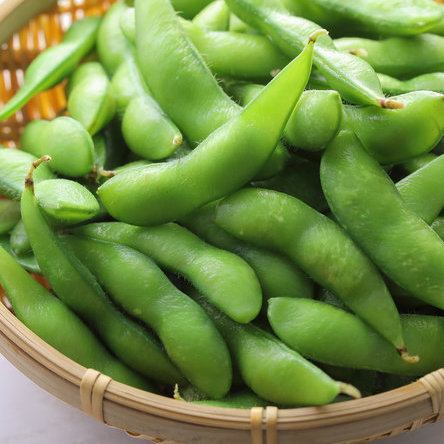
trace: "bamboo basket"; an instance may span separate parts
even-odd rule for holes
[[[120,428],[132,436],[159,443],[263,444],[311,443],[315,444],[352,443],[368,442],[414,430],[444,418],[444,368],[411,384],[392,391],[362,399],[338,403],[330,406],[279,410],[273,407],[244,410],[197,406],[135,389],[116,382],[94,370],[84,368],[61,354],[44,342],[15,318],[5,305],[0,303],[0,351],[13,365],[41,387],[55,396],[112,427]],[[0,50],[0,106],[9,99],[21,83],[24,70],[36,55],[47,46],[56,44],[71,22],[85,15],[103,13],[113,0],[59,0],[57,5],[55,0],[2,0],[0,4],[0,42],[4,42]],[[21,111],[6,122],[0,123],[0,143],[12,147],[17,143],[22,128],[27,121],[37,118],[50,119],[65,111],[66,101],[62,84],[35,98]]]

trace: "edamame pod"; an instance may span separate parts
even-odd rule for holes
[[[327,90],[308,90],[303,93],[292,114],[284,130],[284,136],[288,143],[296,147],[310,151],[318,151],[323,149],[333,138],[337,134],[342,118],[343,109],[340,95],[337,91]],[[264,87],[263,85],[249,84],[237,84],[229,86],[229,91],[239,98],[243,107],[255,98]]]
[[[115,242],[126,245],[139,251],[152,258],[156,263],[170,271],[181,275],[194,285],[200,292],[222,311],[235,320],[242,323],[249,322],[258,316],[262,303],[262,294],[260,286],[254,271],[238,256],[227,251],[219,249],[207,244],[185,228],[175,224],[169,224],[147,228],[138,227],[116,222],[92,224],[81,227],[75,232],[81,235],[109,242]]]
[[[120,27],[120,21],[122,14],[124,14],[128,7],[123,0],[118,0],[115,4],[111,6],[105,14],[97,34],[97,50],[99,59],[109,75],[113,75],[118,68],[126,59],[127,55],[131,53],[131,46],[124,35]]]
[[[421,90],[433,91],[439,93],[444,93],[444,72],[437,72],[435,73],[424,74],[408,80],[399,80],[384,74],[378,74],[382,87],[384,92],[391,95],[398,95]]]
[[[226,408],[249,409],[256,407],[265,407],[269,404],[264,400],[248,390],[243,391],[229,394],[222,399],[218,400],[212,400],[208,399],[193,401],[191,402],[194,404],[206,406],[222,407]]]
[[[38,204],[45,214],[49,216],[52,222],[72,225],[88,221],[99,214],[100,208],[99,203],[93,194],[85,187],[79,183],[74,181],[63,179],[50,179],[37,184],[35,188],[35,194]]]
[[[4,288],[11,303],[17,318],[42,339],[66,356],[87,368],[93,368],[109,376],[116,381],[146,390],[153,391],[152,385],[124,365],[109,353],[80,319],[58,299],[28,275],[6,251],[0,247],[0,283]]]
[[[11,232],[10,241],[10,246],[15,255],[22,256],[33,252],[22,220],[20,220],[15,226]]]
[[[107,291],[115,302],[121,306],[130,314],[143,322],[157,333],[171,359],[193,385],[208,395],[217,399],[226,395],[230,388],[232,375],[231,360],[226,344],[204,310],[194,301],[177,289],[151,260],[139,252],[117,244],[89,239],[72,237],[64,239],[79,258],[95,275],[100,283]],[[125,280],[120,279],[125,275]]]
[[[209,4],[213,1],[211,0],[172,0],[171,2],[175,10],[186,18],[193,18]]]
[[[92,327],[113,353],[121,360],[130,367],[144,375],[166,383],[174,383],[181,379],[180,374],[170,361],[156,339],[146,330],[137,323],[124,316],[111,302],[90,272],[58,239],[52,231],[40,210],[34,194],[32,175],[27,178],[21,201],[22,218],[37,261],[44,275],[48,280],[58,297],[65,303]],[[38,160],[36,165],[45,158]]]
[[[444,154],[440,156],[395,184],[397,189],[405,203],[411,211],[423,219],[427,224],[431,224],[438,216],[444,207]]]
[[[71,27],[65,34],[61,43],[46,49],[35,58],[26,70],[23,84],[15,95],[0,111],[0,121],[8,118],[22,107],[33,97],[37,94],[52,87],[64,79],[76,66],[84,56],[90,52],[94,45],[98,28],[100,23],[100,19],[96,17],[89,17],[74,23]]]
[[[320,369],[286,346],[273,336],[251,324],[237,324],[208,304],[203,303],[205,309],[215,323],[228,344],[234,361],[241,374],[243,381],[254,393],[264,399],[283,405],[291,406],[298,405],[321,405],[329,403],[341,392],[349,394],[354,397],[360,397],[359,393],[355,388],[333,380]]]
[[[13,257],[17,263],[21,265],[24,269],[32,273],[41,274],[41,270],[36,261],[34,255],[30,253],[19,256],[12,251],[10,243],[10,239],[8,235],[0,235],[0,247],[4,249],[7,253]]]
[[[378,36],[387,35],[410,36],[426,32],[442,20],[442,12],[438,6],[429,0],[392,0],[388,2],[383,0],[305,0],[292,0],[296,3],[301,3],[301,8],[307,16],[323,26],[333,31],[352,33],[370,33]]]
[[[230,23],[230,11],[228,7],[223,0],[216,0],[209,4],[193,18],[193,23],[209,31],[228,31]]]
[[[290,347],[308,358],[316,361],[341,367],[374,370],[401,375],[421,376],[443,367],[444,359],[442,344],[444,337],[444,318],[432,316],[410,315],[401,315],[401,323],[409,350],[422,356],[420,361],[414,365],[404,362],[387,341],[356,316],[331,305],[315,300],[284,298],[276,298],[269,301],[268,317],[274,331],[280,339]]]
[[[243,258],[254,270],[260,283],[263,293],[265,299],[285,295],[293,297],[306,297],[311,298],[313,295],[313,284],[309,278],[285,257],[270,251],[262,249],[241,241],[233,237],[216,225],[214,220],[215,216],[215,206],[210,204],[194,212],[180,222],[205,241],[219,248],[233,252]]]
[[[231,234],[245,241],[280,252],[287,256],[311,277],[323,287],[333,292],[351,309],[392,343],[406,359],[410,358],[406,352],[398,313],[390,294],[381,276],[371,262],[336,223],[297,199],[279,192],[257,189],[245,189],[223,200],[217,208],[216,223]]]
[[[417,156],[402,163],[402,167],[406,172],[410,174],[416,171],[429,163],[437,158],[437,155],[431,152],[427,153]]]
[[[417,91],[393,98],[398,102],[404,104],[404,108],[396,110],[387,110],[374,107],[361,107],[345,106],[346,121],[352,128],[367,151],[382,164],[398,163],[432,150],[437,145],[444,135],[444,95],[427,91]]]
[[[191,153],[182,159],[162,164],[153,164],[141,169],[119,174],[108,181],[99,188],[98,193],[103,203],[112,216],[118,220],[137,225],[156,225],[180,219],[194,210],[229,193],[234,191],[252,179],[265,164],[273,152],[278,142],[282,131],[307,82],[311,68],[314,40],[310,40],[302,54],[286,67],[264,90],[261,94],[238,115],[213,133]]]
[[[68,97],[68,111],[72,117],[80,122],[91,135],[95,135],[109,123],[114,116],[116,111],[116,104],[112,92],[111,84],[103,67],[97,62],[90,62],[80,66],[73,74],[70,83],[70,91]]]
[[[39,120],[34,120],[26,126],[20,141],[23,150],[38,157],[45,155],[51,156],[51,160],[48,164],[51,169],[56,172],[69,177],[76,177],[85,175],[91,172],[94,166],[94,145],[91,137],[81,123],[70,117],[59,117],[51,121]]]
[[[20,200],[24,187],[25,179],[26,175],[29,170],[29,166],[33,161],[37,160],[37,158],[23,151],[16,149],[0,148],[0,194],[5,196],[13,200]],[[55,177],[46,164],[42,164],[35,170],[34,177],[36,183],[48,179],[52,179]]]
[[[378,73],[386,74],[398,78],[409,78],[423,74],[444,71],[444,37],[431,34],[425,34],[409,38],[393,37],[381,40],[374,40],[354,37],[337,39],[334,42],[338,49],[358,56],[369,63]]]
[[[3,234],[9,233],[20,220],[20,204],[17,202],[12,200],[0,198],[0,235]]]
[[[328,147],[323,157],[321,165],[321,181],[325,195],[332,211],[341,225],[387,276],[411,295],[441,309],[444,307],[444,243],[428,225],[411,211],[402,199],[392,181],[378,163],[366,152],[353,133],[343,130]]]
[[[376,74],[370,65],[351,55],[345,55],[336,50],[333,41],[325,34],[319,40],[314,51],[314,64],[321,74],[325,76],[331,88],[336,89],[344,99],[354,103],[388,107],[397,106],[394,102],[385,99]],[[301,50],[309,35],[321,29],[318,25],[305,19],[292,16],[278,0],[225,0],[234,13],[247,23],[257,28],[272,39],[275,44],[289,57],[295,57]]]

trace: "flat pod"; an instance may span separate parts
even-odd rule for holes
[[[375,107],[355,107],[349,106],[345,107],[346,120],[351,126],[366,150],[382,164],[398,163],[432,150],[437,145],[444,135],[444,95],[427,91],[418,91],[392,98],[405,106],[400,109],[382,109]]]
[[[372,370],[401,375],[421,376],[441,368],[444,364],[444,356],[441,345],[444,333],[444,318],[435,316],[413,315],[400,315],[407,346],[411,352],[420,355],[421,359],[415,364],[406,363],[387,342],[364,322],[354,315],[334,306],[318,301],[287,298],[276,298],[269,301],[268,318],[276,335],[290,347],[310,359],[320,362],[341,367]]]
[[[94,46],[97,32],[100,22],[99,17],[89,17],[82,20],[75,22],[65,34],[63,40],[59,45],[53,46],[45,50],[36,57],[26,70],[23,85],[15,95],[0,111],[0,121],[9,117],[17,111],[38,93],[50,88],[64,79],[76,66],[85,55],[89,53]]]
[[[94,144],[91,137],[81,123],[70,117],[59,117],[51,121],[39,120],[34,120],[26,126],[20,141],[23,150],[38,157],[49,155],[51,159],[49,166],[53,171],[69,177],[77,177],[85,175],[89,173],[93,170],[94,162]]]
[[[0,194],[14,200],[20,200],[24,188],[25,178],[31,165],[37,158],[32,155],[17,149],[0,148]],[[55,177],[46,164],[41,164],[36,170],[34,174],[35,182],[37,183],[43,180],[52,179]]]

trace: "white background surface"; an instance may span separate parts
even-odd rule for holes
[[[20,373],[0,355],[0,444],[140,444],[144,442],[124,436],[120,431],[111,429],[90,419],[79,411],[65,404],[42,390]],[[381,444],[444,444],[444,423],[431,426],[413,433],[383,441]]]

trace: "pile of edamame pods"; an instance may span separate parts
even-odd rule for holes
[[[33,120],[24,129],[18,149],[0,148],[0,282],[18,318],[48,343],[77,362],[134,387],[193,402],[230,407],[321,405],[397,387],[444,366],[444,157],[444,6],[432,0],[289,0],[119,0],[102,17],[87,17],[73,24],[59,44],[42,52],[28,67],[21,90],[0,110],[0,119],[7,119],[37,94],[67,79],[67,113],[51,121]],[[49,290],[33,279],[32,274],[45,277]]]

